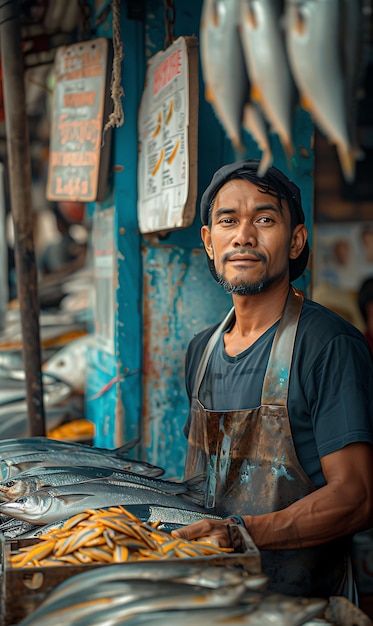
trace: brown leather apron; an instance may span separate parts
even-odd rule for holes
[[[250,410],[212,411],[204,408],[198,399],[199,389],[212,351],[219,337],[230,325],[235,316],[233,308],[211,337],[206,347],[197,371],[191,407],[191,420],[185,469],[185,479],[204,473],[206,477],[205,506],[223,517],[231,515],[259,515],[283,509],[316,489],[297,460],[287,408],[288,386],[294,343],[303,300],[302,294],[291,288],[281,320],[275,335],[263,383],[261,406]],[[263,572],[269,576],[268,588],[274,591],[295,595],[328,597],[342,592],[341,587],[345,579],[347,550],[345,540],[339,540],[320,546],[306,549],[261,551]]]

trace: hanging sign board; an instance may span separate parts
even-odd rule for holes
[[[194,219],[197,193],[198,72],[198,43],[196,37],[180,37],[165,50],[157,54],[149,61],[145,86],[140,106],[139,116],[138,210],[139,228],[142,233],[146,233],[172,230],[189,226]]]
[[[55,60],[55,84],[53,100],[49,163],[46,195],[50,201],[66,200],[86,202],[103,200],[106,193],[110,148],[110,129],[103,135],[103,128],[108,119],[110,104],[109,66],[111,62],[109,51],[109,40],[104,38],[93,40],[59,48]]]

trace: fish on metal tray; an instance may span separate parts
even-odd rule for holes
[[[233,145],[236,150],[242,151],[241,126],[243,108],[248,90],[248,79],[244,61],[242,46],[238,35],[239,3],[235,0],[204,0],[202,8],[200,32],[200,48],[202,69],[205,86],[205,98],[211,104],[216,115],[220,121]]]
[[[96,509],[116,505],[129,505],[153,504],[204,513],[204,508],[187,502],[176,494],[170,494],[162,493],[149,487],[128,482],[119,484],[108,483],[107,481],[95,480],[75,484],[43,489],[10,501],[0,503],[0,513],[33,523],[44,525],[73,515],[88,509]]]
[[[295,88],[287,56],[284,37],[280,26],[281,4],[278,0],[243,0],[239,3],[240,9],[240,35],[245,55],[246,64],[251,86],[251,100],[259,104],[273,131],[277,133],[289,161],[294,151],[292,137],[292,120],[294,108]]]
[[[346,181],[352,182],[355,176],[355,162],[356,152],[349,135],[344,75],[340,45],[340,23],[341,17],[339,0],[286,0],[285,23],[287,52],[293,76],[301,96],[301,104],[311,115],[315,123],[332,144],[336,147],[342,171]]]
[[[120,482],[137,484],[151,488],[160,493],[175,494],[188,497],[193,500],[198,500],[202,503],[204,495],[199,486],[199,478],[195,477],[189,480],[177,482],[144,476],[129,471],[103,467],[69,466],[61,466],[47,467],[43,466],[29,469],[8,480],[0,482],[0,500],[11,500],[34,492],[43,488],[50,488],[94,480],[105,480],[109,483],[120,484]]]
[[[164,474],[164,469],[143,461],[137,460],[124,456],[127,450],[127,443],[122,447],[111,450],[70,442],[59,441],[41,437],[22,440],[6,440],[0,443],[0,479],[4,481],[26,470],[39,466],[60,466],[75,465],[101,466],[127,470],[136,473],[154,477]]]

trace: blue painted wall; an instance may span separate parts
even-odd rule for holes
[[[137,113],[143,86],[145,66],[143,22],[127,19],[127,7],[121,3],[121,35],[124,56],[121,69],[124,94],[122,101],[125,124],[113,130],[113,147],[107,198],[103,204],[96,203],[93,213],[93,220],[98,217],[98,213],[113,206],[112,238],[113,242],[112,302],[106,302],[108,315],[113,317],[113,345],[103,346],[99,343],[98,347],[90,351],[88,359],[86,415],[96,424],[95,444],[99,446],[115,447],[138,436],[141,428],[142,379],[142,276],[141,245],[137,222]],[[112,15],[109,11],[107,18],[96,28],[96,36],[112,37]],[[110,289],[102,290],[99,284],[96,294],[97,301],[110,297]],[[100,255],[100,240],[96,237],[96,254]],[[95,24],[96,16],[93,3],[91,21]],[[139,456],[140,450],[136,447],[132,454]],[[105,14],[105,7],[100,6],[100,14]]]
[[[199,68],[198,191],[196,218],[189,228],[171,232],[165,236],[140,236],[137,230],[136,212],[137,114],[143,84],[146,60],[164,47],[165,32],[163,0],[147,0],[145,22],[134,22],[126,18],[126,3],[122,2],[122,37],[125,54],[122,67],[125,121],[124,126],[114,130],[112,194],[115,214],[114,238],[117,252],[115,302],[113,307],[115,318],[115,355],[105,355],[99,350],[90,358],[88,400],[89,414],[97,425],[96,444],[112,447],[139,434],[142,442],[133,454],[162,466],[169,477],[182,478],[186,446],[182,430],[188,410],[184,386],[184,358],[188,343],[195,333],[220,319],[231,305],[231,300],[214,281],[209,272],[200,238],[199,199],[217,167],[237,159],[234,151],[211,107],[205,100],[201,68]],[[271,136],[274,164],[286,171],[301,188],[307,225],[310,232],[312,227],[313,153],[311,146],[313,128],[309,115],[299,108],[294,115],[294,140],[296,151],[290,172],[277,135]],[[176,0],[175,5],[175,36],[198,35],[202,0]],[[260,151],[247,133],[243,137],[247,156],[260,158]],[[296,284],[307,291],[311,276],[307,273]],[[109,388],[97,399],[105,384]],[[96,211],[103,209],[96,205]]]

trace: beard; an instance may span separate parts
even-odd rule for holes
[[[216,273],[218,280],[218,284],[222,286],[224,290],[228,294],[247,296],[254,295],[258,294],[267,289],[278,279],[278,276],[272,277],[268,277],[260,281],[253,283],[242,282],[235,284],[230,283],[225,279],[223,275]]]
[[[226,280],[225,275],[217,272],[216,267],[214,267],[215,277],[219,285],[221,285],[227,294],[231,294],[245,296],[256,295],[266,290],[273,284],[284,277],[287,272],[287,268],[273,276],[269,276],[264,272],[263,278],[259,281],[255,282],[239,281],[234,284]],[[223,265],[234,255],[238,253],[244,254],[248,251],[243,247],[232,252],[223,255],[222,260]],[[264,268],[266,268],[267,260],[265,256],[256,251],[250,250],[250,254],[257,257],[263,264]]]

